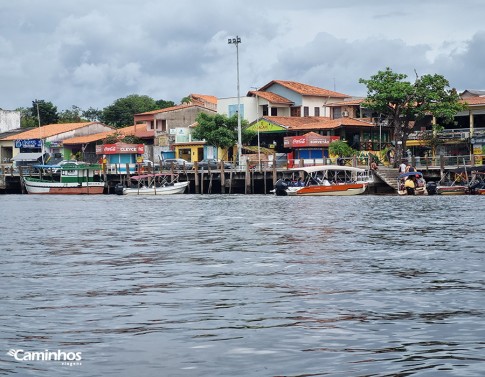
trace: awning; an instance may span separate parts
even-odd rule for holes
[[[35,153],[20,153],[16,155],[16,156],[12,158],[12,161],[36,161],[40,158],[42,157],[42,153],[37,153],[39,152]]]

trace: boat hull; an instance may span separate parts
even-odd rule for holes
[[[190,182],[177,182],[172,185],[160,187],[150,188],[145,187],[135,188],[124,188],[122,194],[125,195],[163,195],[180,194],[184,193],[186,189]]]
[[[437,195],[465,195],[467,192],[467,187],[465,186],[437,186],[436,191]]]
[[[345,184],[324,186],[324,185],[307,186],[303,187],[288,187],[287,192],[287,196],[349,196],[362,194],[366,191],[367,185],[366,183],[357,183],[353,184]]]
[[[24,185],[28,194],[43,194],[66,195],[86,195],[103,194],[104,190],[104,182],[84,182],[80,184],[78,183],[67,183],[44,181],[38,180],[34,181],[24,177]]]

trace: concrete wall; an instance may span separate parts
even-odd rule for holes
[[[4,132],[19,128],[20,128],[20,111],[0,110],[0,132]]]

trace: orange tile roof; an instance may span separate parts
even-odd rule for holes
[[[178,105],[162,109],[159,109],[141,113],[135,114],[135,116],[142,115],[149,115],[172,111],[178,110],[184,108],[192,107],[196,105],[186,104],[180,104],[182,105]]]
[[[485,103],[485,96],[483,97],[469,97],[462,100],[465,103],[469,105],[484,105]]]
[[[328,103],[324,105],[326,106],[332,107],[349,106],[355,106],[359,105],[365,101],[365,98],[357,98],[359,99],[354,99],[346,101],[334,102]]]
[[[376,124],[362,120],[347,117],[335,119],[331,119],[327,117],[280,117],[269,116],[263,118],[289,130],[334,129],[347,126],[368,127],[374,127]]]
[[[311,96],[329,97],[344,98],[352,97],[351,96],[333,91],[309,85],[291,81],[274,80],[259,89],[264,92],[268,88],[274,84],[278,84],[296,92],[302,95]]]
[[[67,132],[77,129],[82,128],[89,125],[99,123],[97,122],[86,122],[82,123],[73,123],[55,124],[51,124],[40,127],[14,135],[5,138],[2,140],[30,139],[41,139]]]
[[[210,103],[215,104],[217,105],[217,101],[218,101],[217,97],[209,95],[197,94],[190,94],[190,97],[196,100],[200,98],[201,99],[206,102]]]
[[[292,105],[293,103],[292,101],[288,99],[277,94],[271,92],[257,91],[250,91],[247,93],[264,99],[271,103],[278,104],[283,104]]]
[[[146,130],[146,125],[142,124],[131,126],[121,128],[107,132],[103,132],[95,134],[83,136],[76,137],[64,140],[63,144],[67,145],[78,144],[85,144],[96,141],[104,139],[109,136],[114,134],[119,133],[126,135],[133,135],[142,138],[150,138],[154,136],[154,131],[150,131]]]

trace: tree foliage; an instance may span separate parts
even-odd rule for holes
[[[394,132],[394,139],[396,143],[396,149],[395,162],[397,163],[402,160],[408,136],[413,129],[414,124],[418,124],[428,117],[440,118],[443,123],[452,121],[456,113],[464,109],[464,105],[459,102],[459,96],[455,89],[450,89],[448,81],[442,75],[424,75],[419,78],[418,74],[414,83],[405,80],[407,75],[393,72],[389,67],[379,72],[368,80],[360,79],[359,82],[367,86],[367,98],[362,106],[370,108],[384,116],[392,127]]]
[[[77,106],[73,105],[71,109],[67,109],[60,112],[59,115],[59,123],[78,123],[83,121],[82,116],[82,109]]]
[[[140,113],[146,112],[158,109],[158,107],[154,99],[145,95],[138,95],[134,94],[126,97],[117,99],[113,104],[103,109],[101,117],[101,121],[114,127],[119,128],[129,125],[132,125],[134,121],[134,115]]]
[[[210,145],[222,148],[228,148],[237,144],[238,136],[238,127],[237,114],[229,118],[225,115],[218,114],[212,115],[204,113],[200,113],[197,118],[198,125],[193,129],[192,134],[193,138],[200,140],[205,140]],[[246,120],[242,120],[241,126],[244,131],[244,136],[252,136],[245,129],[248,124]]]
[[[156,104],[159,109],[162,109],[171,107],[175,106],[175,103],[172,101],[168,101],[161,99],[156,101]]]
[[[341,140],[335,140],[329,144],[329,151],[332,155],[336,155],[340,157],[350,157],[355,155],[357,151],[352,148],[345,142]]]
[[[59,122],[59,116],[56,105],[55,107],[52,102],[48,102],[43,100],[36,100],[32,102],[32,106],[30,109],[30,113],[32,117],[40,119],[40,124],[41,126],[49,124],[55,124]]]

